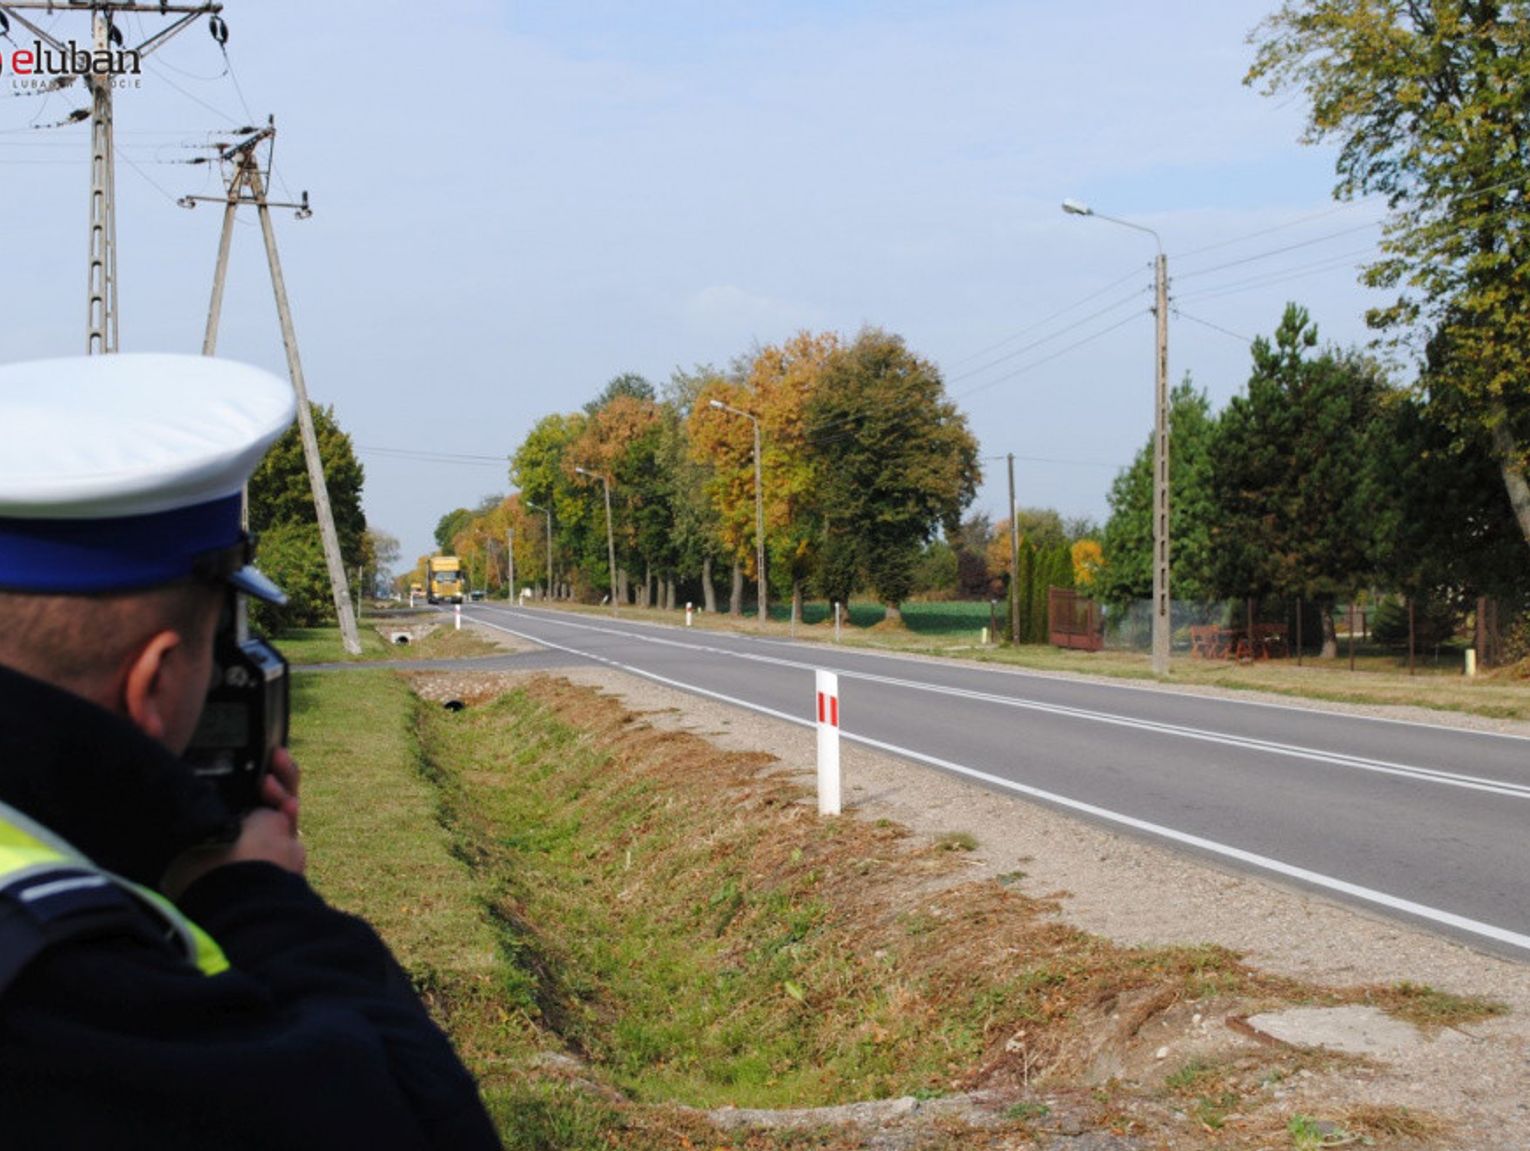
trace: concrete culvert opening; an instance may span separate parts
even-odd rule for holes
[[[465,709],[465,705],[461,700],[455,699],[449,699],[443,705],[444,709],[450,712],[459,712]]]
[[[405,632],[400,632],[392,634],[391,642],[396,645],[408,645],[411,641],[409,634]]]

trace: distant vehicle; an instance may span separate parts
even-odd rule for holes
[[[426,581],[427,601],[431,604],[443,602],[462,603],[464,598],[464,586],[459,558],[452,556],[432,556],[427,561]]]
[[[485,593],[483,589],[473,589],[470,593],[470,598],[474,601],[480,601],[484,599]]]
[[[425,589],[422,583],[412,582],[409,589],[409,593],[411,600],[417,598],[423,598],[425,594]]]

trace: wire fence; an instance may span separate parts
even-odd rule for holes
[[[1398,671],[1453,673],[1490,668],[1525,657],[1526,618],[1492,599],[1480,599],[1467,610],[1397,596],[1372,594],[1349,601],[1327,602],[1281,597],[1215,601],[1173,600],[1171,607],[1171,651],[1176,657],[1254,663],[1267,660],[1320,661],[1360,671]],[[1101,629],[1105,650],[1144,652],[1152,650],[1152,601],[1140,600],[1124,605],[1103,605]]]

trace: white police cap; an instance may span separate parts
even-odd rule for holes
[[[272,443],[291,423],[296,409],[289,384],[255,367],[201,356],[146,354],[117,354],[0,365],[0,589],[53,594],[85,594],[153,587],[198,575],[211,575],[259,597],[281,603],[282,593],[248,563],[248,546],[240,524],[241,489]]]

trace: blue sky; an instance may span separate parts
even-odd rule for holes
[[[1065,196],[1157,231],[1168,254],[1173,295],[1169,371],[1192,374],[1220,406],[1247,378],[1247,337],[1272,330],[1288,298],[1308,305],[1327,341],[1365,340],[1355,265],[1375,249],[1378,208],[1332,202],[1331,150],[1300,145],[1301,100],[1263,97],[1240,84],[1253,51],[1244,40],[1273,2],[1091,4],[854,2],[452,3],[228,1],[228,62],[200,25],[148,58],[141,88],[118,96],[119,275],[123,350],[199,350],[220,220],[216,205],[184,212],[177,196],[219,191],[215,166],[184,164],[231,129],[275,113],[279,130],[274,193],[312,193],[314,218],[276,220],[310,392],[334,408],[363,455],[368,520],[401,538],[407,558],[428,550],[438,516],[508,486],[502,459],[541,415],[576,408],[624,370],[661,382],[675,368],[728,361],[799,331],[883,326],[940,366],[989,457],[1015,452],[1021,502],[1104,519],[1109,481],[1146,439],[1152,419],[1151,237],[1058,210]],[[88,133],[83,126],[43,129],[81,103],[77,95],[13,98],[10,75],[0,77],[0,347],[8,360],[83,351]],[[282,372],[285,365],[254,217],[237,234],[219,351]],[[1005,514],[1004,463],[991,458],[977,508]],[[50,19],[56,35],[85,37],[86,18],[64,11]]]

